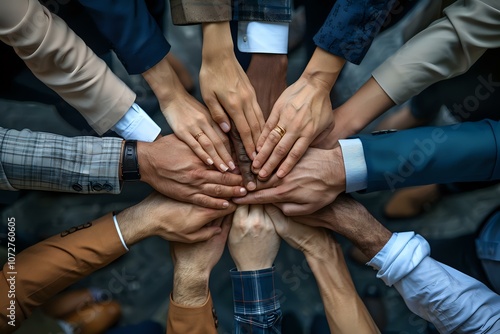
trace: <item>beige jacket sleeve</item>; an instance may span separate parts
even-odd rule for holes
[[[203,22],[217,22],[230,21],[232,18],[232,9],[231,0],[216,0],[212,1],[200,0],[171,0],[170,2],[172,19],[175,25],[195,24]]]
[[[76,34],[67,26],[63,20],[51,13],[36,0],[0,0],[0,40],[13,47],[18,55],[26,64],[35,76],[58,94],[81,113],[98,134],[102,134],[111,128],[128,110],[135,100],[135,95],[121,80],[116,77],[102,60],[96,56]]]
[[[423,31],[410,40],[395,54],[373,72],[373,77],[387,94],[396,104],[400,104],[419,93],[432,84],[442,80],[454,77],[467,71],[487,49],[500,47],[500,0],[458,0],[444,10],[445,17],[436,21]]]

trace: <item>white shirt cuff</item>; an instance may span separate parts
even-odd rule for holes
[[[113,219],[115,226],[116,229],[120,239],[122,243],[122,244],[126,250],[127,251],[129,251],[129,249],[126,244],[123,238],[123,236],[119,227],[116,217],[116,215],[113,215]]]
[[[288,39],[289,25],[288,23],[270,22],[258,22],[240,21],[238,24],[238,40],[237,42],[239,51],[247,53],[260,53],[283,54],[287,54],[288,50]]]
[[[346,176],[346,193],[356,192],[357,191],[367,189],[367,167],[361,140],[357,138],[354,139],[349,139],[339,140],[343,157]]]
[[[136,140],[146,142],[153,142],[160,133],[161,129],[146,113],[140,106],[134,103],[127,112],[111,129],[117,133],[118,135],[126,140]]]

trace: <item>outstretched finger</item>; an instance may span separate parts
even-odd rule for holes
[[[229,132],[230,128],[229,122],[229,118],[223,108],[219,102],[216,97],[211,97],[203,100],[205,101],[205,102],[213,120],[214,120],[225,133]]]
[[[289,173],[302,157],[305,153],[310,145],[310,141],[304,137],[300,137],[295,143],[292,148],[289,152],[286,158],[281,164],[276,174],[279,178],[283,178]]]
[[[278,140],[277,144],[274,148],[272,153],[266,162],[260,170],[258,175],[259,179],[266,179],[274,172],[277,167],[283,160],[286,157],[298,138],[295,134],[285,133],[283,137]],[[277,130],[273,130],[270,136],[271,138],[272,133],[276,133],[281,136]]]

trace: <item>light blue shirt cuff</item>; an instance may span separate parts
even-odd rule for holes
[[[272,22],[258,22],[240,21],[238,24],[238,34],[237,43],[239,51],[246,53],[258,53],[281,54],[287,54],[288,50],[288,43],[289,23]]]
[[[410,273],[422,260],[430,255],[430,249],[429,245],[425,239],[419,235],[412,232],[403,232],[401,233],[394,233],[391,238],[384,247],[367,265],[371,266],[378,271],[377,278],[381,279],[389,286],[391,286]]]
[[[357,138],[354,139],[347,139],[339,140],[343,157],[346,176],[346,193],[356,192],[357,191],[367,189],[367,167],[361,140]]]
[[[146,142],[153,142],[160,133],[161,129],[146,113],[140,106],[134,103],[127,112],[111,129],[117,133],[118,135],[126,140],[136,140]]]

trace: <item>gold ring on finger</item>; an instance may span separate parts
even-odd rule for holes
[[[277,132],[280,136],[282,139],[285,134],[286,134],[286,130],[282,127],[278,125],[273,129],[273,130]]]
[[[199,138],[203,135],[204,135],[204,132],[201,132],[196,135],[195,134],[194,138],[197,142]]]

